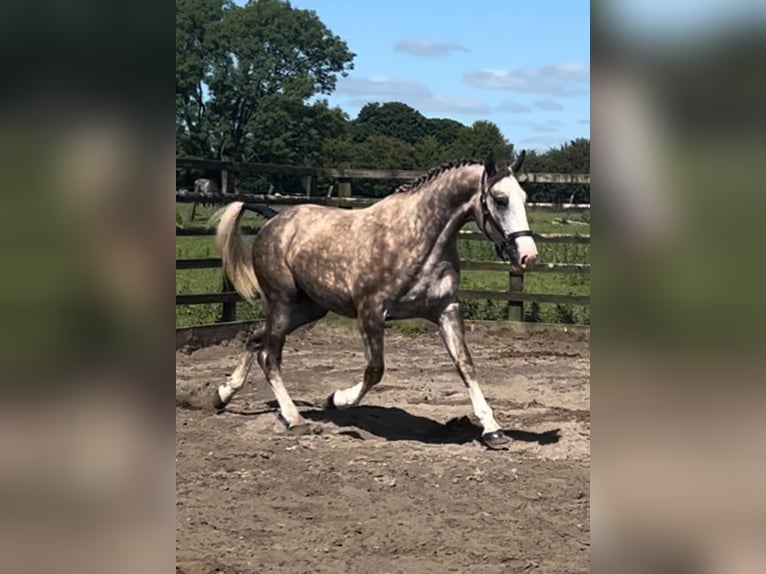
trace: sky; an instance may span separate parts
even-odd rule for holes
[[[401,101],[415,108],[427,117],[450,118],[469,125],[478,120],[489,120],[498,125],[506,139],[516,147],[544,151],[579,137],[590,138],[590,2],[581,0],[478,0],[458,2],[447,0],[291,0],[292,7],[315,11],[325,25],[344,40],[355,54],[354,69],[347,78],[340,78],[335,92],[327,98],[331,105],[341,107],[352,119],[367,102]]]

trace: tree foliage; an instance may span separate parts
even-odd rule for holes
[[[514,147],[503,136],[497,125],[488,121],[476,121],[470,128],[464,127],[457,133],[457,137],[452,145],[452,152],[455,157],[482,158],[491,153],[498,159],[511,159]]]
[[[540,154],[533,151],[527,153],[524,168],[527,172],[560,173],[590,173],[590,140],[579,138]],[[590,202],[590,186],[579,184],[566,185],[536,184],[528,183],[525,187],[530,201],[541,201],[585,203]]]
[[[214,29],[223,17],[225,3],[221,0],[177,0],[176,21],[176,147],[189,155],[208,156],[213,152],[208,142],[209,122],[206,105],[206,78],[211,69],[212,48],[215,34]]]
[[[464,128],[463,124],[455,120],[442,118],[431,118],[426,120],[426,130],[427,136],[434,137],[441,145],[448,145],[455,141],[461,129]]]
[[[543,154],[529,153],[525,161],[527,171],[533,172],[567,173],[590,173],[590,140],[582,138],[578,138],[560,146],[549,150]]]
[[[333,93],[338,77],[346,75],[353,67],[354,55],[344,41],[327,28],[313,11],[297,9],[284,0],[252,0],[241,7],[230,0],[176,0],[176,146],[178,155],[342,168],[426,169],[456,158],[482,159],[491,152],[499,159],[513,159],[516,150],[492,121],[478,121],[469,126],[447,118],[428,118],[404,102],[367,103],[353,119],[317,96]],[[528,152],[525,167],[527,171],[568,173],[589,171],[589,140],[580,139],[543,153]],[[302,191],[300,179],[269,176],[237,179],[244,191],[258,191],[271,184],[283,192]],[[354,182],[354,193],[382,195],[397,187],[395,182]],[[536,186],[530,200],[551,200],[548,187]],[[212,174],[189,174],[192,178]]]
[[[185,153],[216,157],[228,156],[237,159],[267,155],[284,155],[284,142],[300,136],[300,131],[292,134],[281,131],[287,126],[297,128],[303,125],[304,118],[294,118],[288,123],[282,117],[275,120],[270,115],[283,116],[288,109],[292,115],[323,113],[317,107],[301,105],[314,95],[332,93],[339,74],[346,75],[353,67],[354,54],[348,50],[346,43],[330,31],[313,11],[300,10],[281,0],[258,0],[239,6],[227,0],[177,0],[176,78],[177,144]],[[280,129],[258,135],[257,129],[270,122]]]
[[[364,141],[373,136],[389,136],[413,144],[417,143],[427,135],[427,120],[419,111],[403,103],[395,102],[387,103],[368,103],[359,112],[354,122],[353,132],[354,140],[359,142]]]

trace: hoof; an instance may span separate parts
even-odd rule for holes
[[[214,393],[213,401],[213,405],[216,410],[219,411],[223,410],[226,407],[227,403],[223,401],[220,397],[218,390],[216,389]]]
[[[486,446],[492,449],[499,449],[503,447],[508,444],[511,440],[508,436],[504,434],[502,430],[498,430],[493,432],[485,433],[482,435],[482,439]]]
[[[294,436],[317,435],[322,433],[322,427],[308,423],[300,423],[298,424],[289,426],[287,429],[287,433]]]
[[[338,407],[335,405],[334,400],[334,390],[327,398],[325,401],[324,409],[327,410],[338,410]]]

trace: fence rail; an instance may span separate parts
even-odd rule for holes
[[[533,237],[537,243],[557,243],[586,244],[590,244],[590,235],[584,234],[579,235],[573,234],[533,233]],[[214,236],[216,232],[215,228],[211,227],[196,226],[194,227],[176,227],[176,236]],[[459,233],[459,239],[477,241],[488,241],[482,232],[467,230],[461,230]],[[239,229],[245,235],[254,235],[258,233],[258,228],[250,226],[244,226]]]
[[[353,209],[366,207],[380,200],[376,198],[351,197],[351,180],[356,179],[374,179],[412,180],[424,174],[422,170],[388,170],[323,168],[188,158],[176,158],[176,169],[220,171],[223,193],[201,193],[176,189],[176,202],[181,203],[200,203],[223,204],[233,201],[242,201],[265,204],[271,206],[288,206],[308,203]],[[507,301],[509,320],[523,321],[523,303],[549,303],[565,305],[590,305],[590,296],[524,292],[523,275],[514,272],[509,264],[497,261],[462,260],[461,269],[468,271],[494,271],[507,273],[509,287],[506,291],[460,290],[459,297],[466,299],[483,299]],[[254,194],[235,193],[234,177],[238,173],[267,173],[303,177],[305,195]],[[236,304],[242,300],[224,276],[220,293],[176,294],[176,305],[222,304],[221,321],[236,321]],[[519,175],[520,182],[590,185],[590,174],[569,174],[540,173]],[[530,272],[539,273],[590,274],[590,265],[574,263],[537,263]],[[543,243],[590,245],[590,234],[534,233],[535,242]],[[530,203],[526,208],[531,211],[569,213],[588,212],[591,204],[551,203]],[[176,259],[176,270],[196,270],[222,267],[220,257]],[[337,196],[332,197],[315,195],[316,183],[318,177],[334,179],[338,182]],[[176,236],[215,236],[214,227],[176,225]],[[469,229],[459,231],[460,240],[488,241],[483,233]],[[247,235],[257,234],[258,227],[242,227],[242,232]]]
[[[542,294],[506,291],[466,290],[459,290],[458,295],[463,298],[502,300],[512,302],[523,302],[554,303],[572,305],[589,305],[590,296],[581,296],[558,294]],[[216,293],[192,294],[176,294],[176,305],[188,305],[218,303],[233,303],[244,301],[236,291],[227,291]]]
[[[546,263],[536,262],[532,272],[541,273],[577,273],[590,274],[590,266],[586,264],[572,264]],[[460,260],[460,266],[462,270],[468,270],[472,271],[477,270],[507,272],[513,272],[511,264],[494,261],[470,260]],[[185,258],[187,259],[176,259],[176,270],[184,270],[214,268],[221,267],[222,262],[221,258]]]
[[[197,203],[202,202],[220,204],[238,201],[267,204],[271,206],[287,206],[309,204],[348,208],[361,208],[371,206],[382,198],[340,197],[326,197],[291,195],[250,194],[236,193],[213,193],[193,192],[182,190],[176,190],[176,199],[177,203]],[[585,212],[590,210],[590,204],[553,203],[543,202],[527,203],[527,209],[531,211],[565,212]]]
[[[207,170],[231,173],[267,173],[305,177],[323,177],[335,179],[369,179],[378,180],[382,179],[409,180],[415,179],[425,174],[427,170],[367,169],[341,169],[248,162],[240,162],[228,160],[215,160],[192,158],[176,158],[176,170],[187,169]],[[572,184],[590,184],[590,174],[532,173],[534,174],[521,174],[518,179],[522,182]]]

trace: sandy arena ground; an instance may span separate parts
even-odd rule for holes
[[[346,411],[324,411],[324,399],[334,390],[358,382],[365,365],[360,337],[352,327],[322,325],[291,335],[285,348],[283,367],[285,384],[304,415],[321,425],[321,435],[289,436],[278,419],[272,396],[256,364],[248,383],[222,414],[210,408],[212,392],[235,367],[243,348],[240,341],[177,354],[176,396],[177,492],[177,574],[289,572],[294,573],[357,573],[530,572],[572,573],[589,571],[590,362],[588,337],[578,333],[517,336],[501,325],[469,325],[468,340],[482,388],[501,425],[515,439],[507,450],[491,451],[482,446],[468,396],[436,332],[405,336],[390,328],[386,336],[386,375],[357,408]]]

